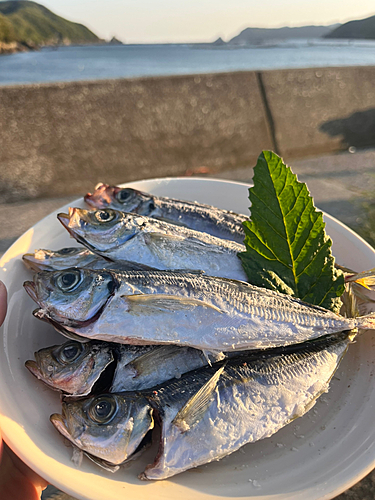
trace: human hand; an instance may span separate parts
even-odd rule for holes
[[[3,500],[39,500],[42,492],[49,484],[25,465],[9,448],[1,439],[1,429],[0,432],[0,498]],[[0,280],[0,327],[5,318],[7,306],[7,292],[4,285]]]

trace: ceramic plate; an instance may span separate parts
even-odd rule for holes
[[[218,498],[308,500],[333,498],[357,482],[375,467],[375,432],[374,419],[375,397],[374,371],[375,365],[375,335],[369,331],[352,346],[332,381],[329,393],[323,395],[312,410],[271,437],[247,446],[220,461],[197,468],[160,482],[140,482],[137,477],[156,454],[156,448],[150,449],[137,460],[113,474],[102,470],[85,458],[79,469],[71,462],[72,450],[49,422],[50,415],[61,410],[58,393],[52,391],[34,378],[24,367],[24,363],[37,349],[66,341],[51,326],[34,318],[31,313],[36,306],[23,289],[22,283],[31,277],[20,259],[23,254],[39,248],[58,249],[65,246],[72,246],[72,241],[58,221],[54,212],[37,224],[20,237],[1,259],[0,279],[6,283],[9,291],[9,312],[0,334],[0,423],[6,442],[30,467],[57,487],[79,499],[94,500],[144,500],[148,498],[168,500],[200,500]],[[182,179],[174,178],[143,181],[127,184],[132,187],[157,194],[189,200],[195,200],[242,213],[248,213],[248,185],[211,179]],[[333,241],[333,252],[339,263],[359,271],[375,267],[375,251],[353,232],[329,215],[325,215],[326,229]],[[75,206],[84,206],[80,199]]]

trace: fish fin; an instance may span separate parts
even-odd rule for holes
[[[354,289],[355,287],[354,283],[345,283],[345,291],[341,298],[342,304],[342,308],[341,313],[347,317],[351,318],[355,318],[359,316],[358,304],[357,303],[357,296]]]
[[[353,282],[357,283],[363,287],[368,289],[371,290],[371,286],[375,285],[375,268],[370,269],[370,270],[358,273],[355,273],[351,275],[345,277],[345,281],[348,282]]]
[[[216,351],[212,351],[203,349],[202,352],[209,366],[212,366],[212,363],[215,363],[221,361],[226,357],[224,353],[222,352]]]
[[[182,433],[188,431],[193,424],[199,420],[206,410],[211,400],[212,395],[216,388],[219,379],[225,367],[225,363],[201,388],[194,396],[190,398],[181,410],[177,414],[175,418],[173,419],[172,424],[178,427]]]
[[[175,295],[153,294],[135,294],[133,295],[123,295],[122,298],[128,302],[130,308],[129,312],[147,314],[151,314],[155,312],[174,312],[199,306],[209,308],[221,313],[224,311],[215,306],[206,302],[196,299],[174,296]]]
[[[165,246],[169,247],[172,243],[174,246],[174,251],[180,251],[180,248],[183,250],[184,254],[206,251],[209,246],[211,253],[215,253],[222,254],[222,250],[220,246],[209,245],[206,243],[205,242],[193,237],[184,237],[180,235],[163,234],[154,232],[145,233],[145,240],[152,252],[153,252],[157,255],[164,255],[165,250]]]
[[[187,225],[181,222],[180,222],[160,216],[152,216],[152,218],[158,220],[162,222],[167,222],[165,223],[171,224],[182,227],[188,227]]]
[[[359,289],[363,287],[359,285],[358,286],[357,288],[355,281],[354,283],[349,284],[352,288],[353,292],[357,298],[365,302],[372,303],[374,303],[375,301],[375,300],[370,297],[364,293],[362,293]]]
[[[356,324],[357,328],[362,329],[367,329],[374,330],[375,328],[375,312],[370,313],[370,314],[356,318]]]
[[[134,378],[147,374],[153,371],[156,365],[158,366],[163,364],[167,358],[181,351],[181,347],[170,345],[158,347],[140,356],[127,364],[127,368],[130,367],[134,372]]]
[[[147,243],[155,247],[155,249],[162,246],[171,242],[182,242],[186,239],[180,235],[164,234],[156,232],[149,232],[144,235]]]

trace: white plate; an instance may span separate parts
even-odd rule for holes
[[[61,409],[58,395],[36,380],[24,367],[24,362],[32,357],[33,351],[65,340],[48,325],[34,318],[30,313],[36,306],[23,289],[22,284],[30,275],[21,262],[21,255],[39,248],[59,248],[72,245],[72,241],[56,219],[56,212],[48,216],[25,233],[1,258],[0,279],[6,283],[9,291],[9,313],[0,334],[2,345],[0,351],[0,423],[6,442],[28,465],[43,477],[64,491],[80,499],[95,500],[143,499],[198,500],[217,498],[235,498],[305,500],[333,498],[357,482],[375,467],[375,386],[374,381],[375,335],[369,332],[352,345],[332,382],[330,392],[322,397],[311,411],[270,438],[247,446],[223,460],[200,467],[161,482],[141,482],[136,477],[152,459],[156,452],[155,448],[130,465],[113,475],[102,470],[85,458],[79,470],[71,461],[72,451],[49,422],[49,416]],[[135,182],[127,185],[156,194],[203,202],[248,214],[248,185],[209,179],[180,179],[174,178]],[[327,233],[332,237],[334,253],[339,263],[359,271],[375,267],[375,251],[353,232],[332,217],[325,215]],[[83,206],[83,201],[78,201],[76,205]]]

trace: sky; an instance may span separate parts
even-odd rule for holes
[[[233,37],[246,27],[270,27],[316,25],[325,25],[365,18],[375,14],[375,0],[168,0],[36,0],[57,14],[70,20],[84,24],[102,38],[109,39],[115,36],[125,43],[205,42],[212,42],[220,36],[226,41]]]

